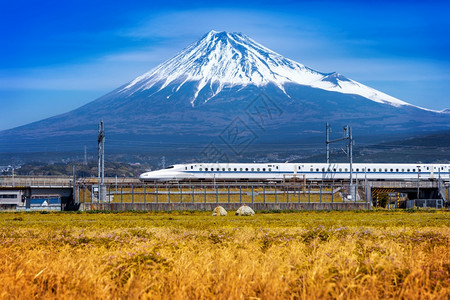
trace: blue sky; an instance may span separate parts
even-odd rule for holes
[[[320,72],[337,72],[412,104],[438,110],[450,107],[449,89],[450,85],[450,1],[230,1],[106,1],[82,0],[12,1],[0,0],[0,29],[2,40],[0,52],[0,130],[11,128],[69,111],[89,102],[124,84],[168,59],[210,30],[240,31],[270,49]]]

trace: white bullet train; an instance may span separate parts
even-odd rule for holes
[[[349,180],[350,174],[350,167],[349,163],[335,163],[331,164],[321,163],[195,163],[193,164],[176,164],[165,169],[148,172],[141,174],[139,178],[142,181],[162,181],[211,180],[226,181],[245,180],[262,181],[266,180],[277,181],[296,179],[317,180]],[[389,163],[355,163],[352,165],[353,173],[352,171],[353,179],[384,180],[427,180],[440,179],[446,181],[450,181],[450,164],[411,164]]]

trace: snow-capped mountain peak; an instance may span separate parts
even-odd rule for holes
[[[254,85],[260,87],[270,83],[275,85],[288,96],[284,88],[286,84],[291,83],[310,86],[315,88],[348,94],[356,94],[377,102],[398,106],[410,104],[373,89],[336,73],[321,73],[292,60],[288,59],[256,42],[244,34],[224,32],[210,31],[197,42],[192,44],[175,56],[147,73],[135,79],[122,89],[122,93],[132,93],[156,87],[158,92],[170,85],[175,85],[174,92],[178,92],[186,83],[195,82],[195,90],[189,97],[193,106],[201,91],[207,88],[209,96],[206,102],[221,92],[225,87]]]

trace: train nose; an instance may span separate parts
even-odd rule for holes
[[[160,181],[179,180],[183,180],[192,177],[192,175],[181,172],[175,171],[160,170],[156,171],[153,171],[144,173],[139,176],[140,181]]]
[[[162,181],[176,179],[176,176],[171,172],[163,172],[159,170],[157,171],[153,171],[144,173],[139,176],[139,179],[142,181]]]
[[[152,172],[147,172],[140,175],[139,178],[142,181],[148,180],[146,181],[153,180],[157,180],[162,176],[156,171],[150,171]]]

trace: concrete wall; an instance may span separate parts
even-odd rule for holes
[[[16,190],[0,190],[0,205],[20,205],[24,202],[22,202],[22,197],[23,193],[22,190],[14,189]]]
[[[228,211],[236,210],[243,204],[237,203],[110,203],[82,203],[80,206],[80,210],[85,211],[94,210],[117,211],[183,211],[187,210],[206,211],[212,211],[216,206],[220,205]],[[300,211],[305,210],[368,210],[372,209],[371,203],[353,203],[347,202],[349,203],[260,203],[246,204],[256,211],[265,210],[296,210]]]

